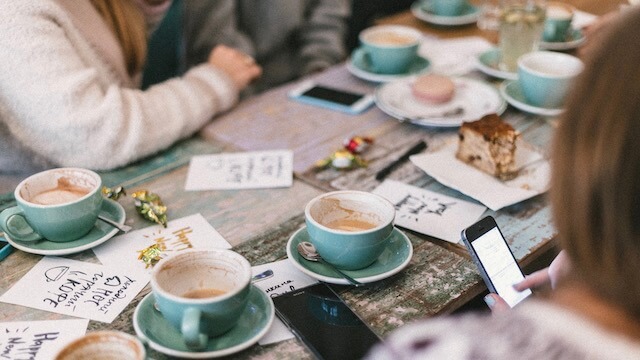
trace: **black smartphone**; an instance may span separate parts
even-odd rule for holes
[[[532,293],[530,289],[520,292],[516,291],[512,285],[524,279],[524,275],[507,243],[494,218],[489,215],[462,231],[462,239],[479,269],[481,275],[489,290],[498,294],[512,307],[528,297]]]
[[[289,92],[289,97],[302,102],[352,114],[357,114],[362,112],[374,103],[374,95],[357,93],[345,90],[319,85],[312,81],[305,81]]]
[[[319,283],[314,285],[296,290],[273,298],[277,315],[301,341],[303,341],[313,354],[320,359],[359,359],[365,356],[371,347],[381,340],[343,301],[326,283]]]

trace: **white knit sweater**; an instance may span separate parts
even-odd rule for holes
[[[0,173],[26,173],[51,166],[79,166],[98,170],[115,168],[156,152],[197,131],[217,113],[227,110],[237,101],[238,91],[224,73],[207,64],[194,67],[181,78],[172,79],[143,91],[137,89],[137,81],[126,75],[120,49],[112,33],[87,0],[1,0],[0,5]],[[147,18],[159,15],[146,13]]]

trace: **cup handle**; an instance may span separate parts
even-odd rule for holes
[[[364,49],[360,48],[355,50],[352,56],[353,58],[353,62],[357,64],[360,64],[365,67],[366,70],[375,71],[373,64],[371,61],[370,54],[366,51]]]
[[[28,223],[22,210],[18,206],[14,206],[5,210],[0,213],[0,226],[4,232],[10,236],[14,240],[29,242],[41,240],[42,238]]]
[[[187,309],[184,313],[181,326],[181,331],[187,347],[193,350],[202,350],[206,348],[208,340],[208,336],[204,334],[200,333],[200,325],[201,311],[196,308],[192,307]]]

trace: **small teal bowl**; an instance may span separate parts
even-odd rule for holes
[[[305,220],[311,241],[324,260],[341,269],[350,270],[362,269],[372,264],[385,249],[394,226],[395,210],[394,205],[381,196],[367,192],[346,190],[326,193],[311,200],[305,208]],[[365,229],[352,228],[348,230],[337,228],[333,224],[337,221],[345,221],[367,222],[373,227]]]

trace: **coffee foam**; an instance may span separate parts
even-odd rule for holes
[[[405,46],[413,43],[417,40],[412,36],[405,34],[398,33],[390,30],[380,30],[382,31],[373,32],[368,34],[364,37],[365,41],[375,44],[389,46]]]
[[[370,205],[364,202],[354,201],[349,201],[333,198],[322,198],[312,211],[311,216],[315,220],[322,225],[333,229],[347,231],[361,231],[371,229],[377,227],[382,221],[379,215],[369,212],[364,212],[357,209],[367,209]]]
[[[91,192],[91,188],[76,185],[74,180],[66,177],[60,177],[57,181],[57,187],[37,193],[26,200],[32,203],[43,205],[58,205],[72,202],[81,198]]]
[[[549,5],[547,8],[546,13],[546,17],[552,19],[567,19],[571,17],[572,15],[572,11],[568,8],[564,6],[558,5]]]

